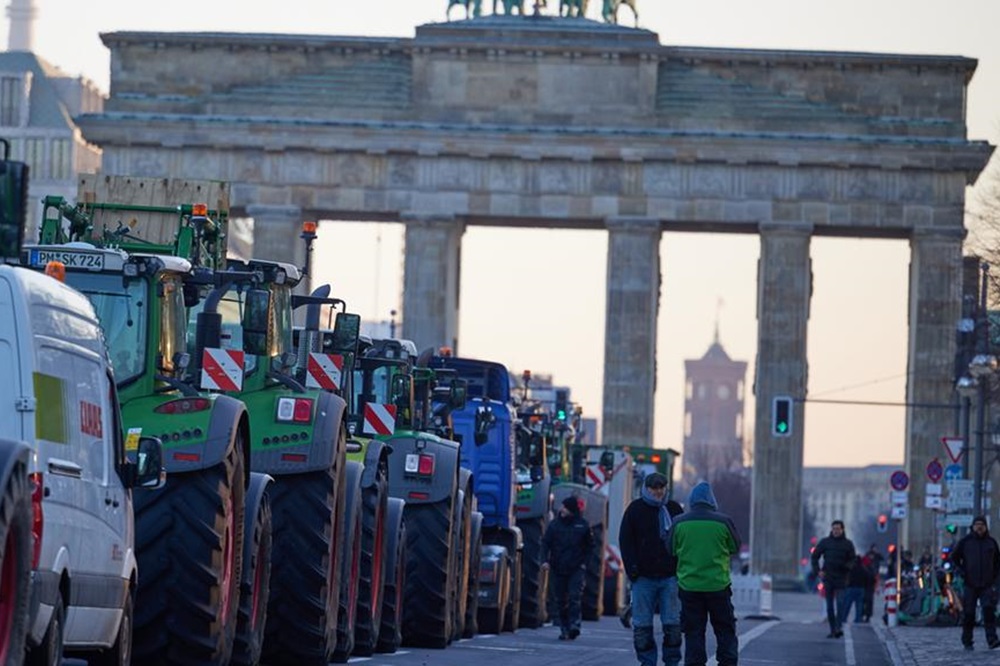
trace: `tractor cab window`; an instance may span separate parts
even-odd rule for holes
[[[146,298],[148,283],[145,279],[130,279],[124,286],[121,274],[66,271],[66,282],[86,295],[93,305],[103,329],[117,384],[122,386],[135,380],[144,373],[147,348],[147,329]]]
[[[292,294],[291,289],[288,285],[272,285],[271,290],[271,299],[270,303],[273,332],[270,356],[274,357],[292,349],[293,326],[291,298]]]
[[[163,371],[172,373],[176,371],[175,362],[178,354],[185,352],[186,344],[187,314],[184,304],[182,283],[178,276],[166,274],[161,277],[159,287],[160,316],[161,322],[158,356],[159,366]]]

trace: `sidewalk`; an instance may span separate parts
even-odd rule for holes
[[[896,666],[965,666],[982,664],[1000,666],[1000,649],[992,650],[987,649],[982,626],[977,626],[974,633],[975,651],[966,652],[961,645],[961,627],[940,627],[898,626],[890,629],[879,623],[872,625],[885,643]]]

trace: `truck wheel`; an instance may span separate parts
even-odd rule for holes
[[[65,610],[62,595],[57,595],[50,621],[42,640],[38,646],[29,650],[25,660],[26,666],[58,666],[62,663],[65,616]]]
[[[387,568],[386,545],[386,525],[388,501],[388,484],[385,469],[381,467],[376,471],[375,484],[363,490],[363,510],[361,552],[361,568],[358,573],[359,581],[357,612],[355,620],[355,642],[353,654],[361,656],[371,656],[377,648],[383,608],[383,594],[386,583]]]
[[[477,616],[478,627],[482,633],[499,635],[502,631],[507,607],[509,602],[510,582],[510,571],[507,557],[503,557],[499,561],[496,584],[498,588],[496,608],[479,606]]]
[[[263,646],[271,576],[273,526],[269,497],[265,494],[260,500],[247,533],[248,547],[245,552],[237,628],[231,664],[239,666],[259,664]]]
[[[376,651],[382,653],[393,653],[397,651],[402,642],[403,597],[406,579],[407,545],[407,530],[404,518],[404,501],[397,498],[389,498],[387,504],[387,529],[385,549],[386,569],[387,573],[384,586],[382,610]]]
[[[0,666],[20,666],[23,659],[28,629],[31,574],[32,541],[31,524],[32,518],[31,493],[26,474],[26,465],[20,462],[15,464],[4,488],[0,508],[0,541],[3,545],[0,567]]]
[[[335,648],[343,545],[340,541],[341,522],[337,515],[344,510],[343,494],[346,484],[332,466],[319,472],[276,477],[269,491],[273,523],[272,566],[262,661],[269,664],[295,666],[326,666]]]
[[[133,613],[134,604],[133,599],[133,591],[129,590],[125,600],[125,605],[122,611],[122,617],[115,643],[111,648],[99,652],[88,658],[88,666],[127,666],[131,665]]]
[[[405,512],[407,527],[408,550],[403,628],[403,643],[420,647],[443,648],[447,646],[451,633],[452,593],[450,582],[455,575],[453,564],[455,560],[452,546],[453,514],[450,499],[433,503],[408,505]]]
[[[243,554],[245,497],[243,448],[240,433],[223,462],[204,470],[169,476],[166,486],[158,491],[135,493],[136,548],[139,571],[133,639],[133,659],[138,664],[197,663],[223,665],[229,663],[235,635]]]
[[[604,526],[599,524],[592,526],[595,543],[594,548],[586,559],[584,588],[581,601],[581,615],[583,620],[594,621],[599,620],[603,609],[603,592],[604,584],[603,573],[604,551]]]
[[[469,564],[464,627],[462,635],[465,638],[473,638],[478,632],[477,620],[479,597],[479,581],[481,561],[482,533],[482,514],[478,512],[473,512],[470,524]]]
[[[341,582],[337,631],[337,643],[332,659],[335,663],[347,663],[354,646],[355,621],[358,602],[359,582],[358,574],[361,563],[362,499],[361,478],[364,467],[359,463],[350,460],[347,464],[347,499],[342,542],[349,556],[343,558],[341,572]]]
[[[523,550],[513,552],[513,569],[510,577],[511,581],[511,585],[508,597],[508,604],[507,609],[504,615],[504,623],[503,627],[504,631],[515,632],[519,624],[520,618],[521,596],[523,573],[522,556],[523,558]]]
[[[540,517],[518,521],[517,526],[521,529],[523,541],[522,566],[523,581],[520,592],[521,598],[520,617],[518,627],[537,628],[544,624],[547,575],[542,569],[541,548],[545,521]]]

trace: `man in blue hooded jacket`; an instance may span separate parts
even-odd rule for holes
[[[628,506],[623,516],[619,534],[619,542],[624,568],[632,584],[631,594],[634,647],[641,666],[657,666],[657,647],[654,634],[653,618],[658,608],[663,628],[663,661],[666,666],[678,666],[681,658],[680,604],[677,591],[676,560],[667,549],[673,517],[682,514],[680,504],[666,498],[668,481],[665,475],[655,472],[645,477],[640,497]]]
[[[675,519],[672,531],[671,548],[677,559],[677,576],[681,606],[681,618],[685,647],[684,666],[704,666],[707,662],[705,635],[707,623],[710,619],[716,637],[717,647],[716,655],[719,666],[736,666],[738,662],[738,641],[735,616],[732,601],[730,566],[731,558],[739,552],[740,537],[731,517],[718,511],[718,504],[709,483],[701,481],[690,492],[687,512]]]

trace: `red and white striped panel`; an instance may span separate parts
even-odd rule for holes
[[[599,465],[588,464],[586,468],[586,480],[589,487],[594,490],[600,490],[605,485],[606,480],[603,468]]]
[[[203,350],[201,381],[201,388],[208,390],[231,391],[240,391],[242,386],[244,363],[244,352],[240,350],[213,348],[207,348]]]
[[[373,435],[390,435],[394,433],[397,408],[393,405],[366,403],[364,413],[364,418],[363,433]]]
[[[343,356],[339,354],[330,354],[310,352],[307,365],[306,387],[311,388],[317,388],[330,391],[336,391],[340,389],[344,362]]]

